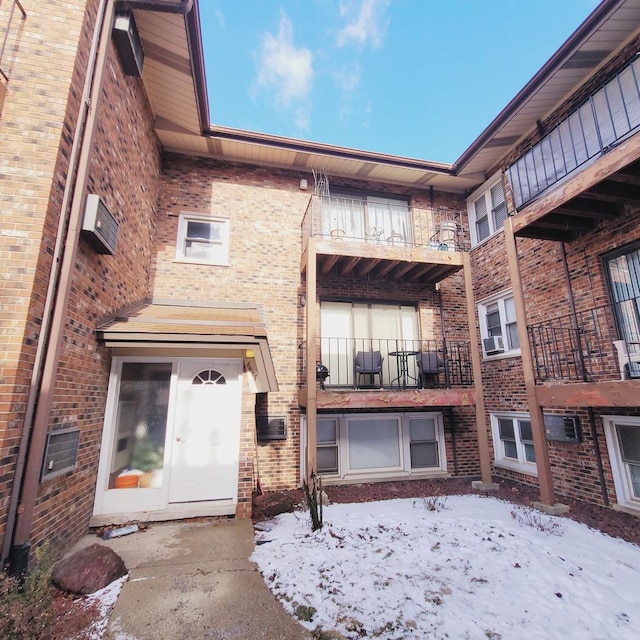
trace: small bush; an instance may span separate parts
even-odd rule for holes
[[[427,511],[436,512],[440,512],[449,508],[447,505],[447,498],[440,496],[431,496],[423,498],[422,502],[424,507]]]
[[[528,526],[543,532],[558,536],[562,536],[565,531],[563,526],[551,517],[543,514],[531,508],[525,507],[518,507],[511,511],[511,516],[520,524],[524,526]]]

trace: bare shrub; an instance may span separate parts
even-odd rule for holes
[[[447,497],[439,496],[429,496],[422,499],[423,506],[427,511],[436,512],[440,512],[448,509],[447,501]]]
[[[529,507],[516,507],[511,512],[511,516],[520,524],[524,526],[528,526],[543,532],[558,536],[564,535],[565,531],[564,527],[556,520],[552,516],[547,516]]]

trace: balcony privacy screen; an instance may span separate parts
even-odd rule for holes
[[[612,146],[640,127],[640,57],[618,73],[555,128],[506,170],[514,196],[516,208],[520,208],[546,189],[591,159],[604,153]]]

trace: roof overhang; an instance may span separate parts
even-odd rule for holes
[[[155,119],[155,129],[165,151],[226,161],[288,169],[308,173],[315,167],[326,169],[328,175],[383,182],[415,189],[433,189],[455,193],[469,193],[486,180],[501,160],[568,96],[640,32],[640,2],[636,0],[604,0],[499,114],[453,165],[335,146],[211,125],[209,116],[198,0],[128,0],[127,5],[132,7],[145,54],[145,62],[142,77]]]
[[[251,377],[251,384],[256,392],[278,391],[278,386],[261,305],[225,302],[217,303],[190,301],[146,301],[116,316],[102,321],[96,329],[97,339],[109,348],[144,348],[180,350],[186,354],[193,356],[194,348],[202,350],[214,348],[241,352],[246,369]]]
[[[640,32],[640,3],[636,0],[604,0],[597,7],[545,64],[504,108],[453,165],[456,175],[461,177],[494,170],[501,159],[535,129],[538,121],[543,121],[576,89],[580,86],[616,53]]]

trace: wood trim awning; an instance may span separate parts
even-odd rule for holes
[[[243,350],[246,368],[251,370],[255,377],[256,390],[262,392],[278,390],[278,386],[261,305],[249,303],[217,303],[186,301],[146,301],[99,323],[96,329],[97,339],[109,347],[161,347],[184,348],[196,346]],[[252,351],[255,364],[247,361],[246,353]]]
[[[513,229],[516,236],[569,242],[594,229],[602,221],[613,220],[624,213],[624,205],[640,206],[640,131],[584,167],[576,171],[547,193],[542,195],[514,216]]]

